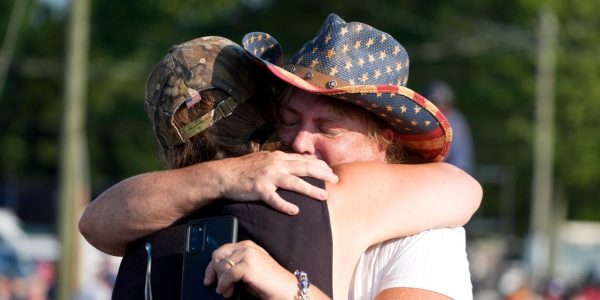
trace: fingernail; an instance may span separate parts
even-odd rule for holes
[[[299,213],[299,208],[297,206],[293,206],[295,207],[290,208],[289,213],[291,215],[295,215]]]
[[[320,199],[323,200],[327,200],[328,196],[328,194],[326,190],[322,190],[320,193]]]

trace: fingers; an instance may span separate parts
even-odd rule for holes
[[[263,201],[275,209],[284,213],[291,215],[295,215],[300,211],[297,206],[286,201],[276,192],[278,188],[296,192],[311,198],[324,201],[328,199],[328,194],[325,189],[315,186],[303,180],[298,176],[307,176],[332,182],[338,182],[338,177],[333,173],[332,169],[323,162],[312,158],[303,158],[299,160],[286,161],[286,171],[282,172],[270,182],[266,182],[269,178],[263,178],[264,182],[258,182],[256,188],[258,193]]]
[[[229,168],[223,168],[230,170],[228,178],[225,182],[230,184],[223,184],[223,189],[220,193],[222,197],[244,201],[250,201],[260,199],[264,201],[275,209],[287,214],[294,215],[298,213],[298,207],[284,200],[276,194],[278,188],[294,191],[315,199],[322,200],[327,200],[327,192],[300,179],[299,177],[306,176],[329,182],[336,183],[338,178],[330,167],[323,161],[311,156],[286,153],[276,151],[274,152],[259,152],[235,159],[229,159]]]
[[[226,297],[230,297],[234,294],[235,282],[242,280],[243,275],[247,272],[248,266],[244,262],[248,255],[256,255],[256,253],[266,253],[265,250],[251,241],[242,241],[242,242],[231,244],[227,244],[214,251],[212,256],[212,260],[207,267],[205,281],[206,285],[213,283],[217,278],[217,283],[216,292]]]
[[[209,285],[210,285],[214,282],[217,277],[217,274],[215,269],[215,265],[213,260],[210,261],[205,271],[205,273],[204,284],[208,286]]]
[[[264,202],[273,208],[281,212],[285,213],[289,215],[295,215],[299,213],[299,207],[285,200],[281,197],[274,191],[265,196]]]
[[[318,200],[326,200],[328,196],[327,190],[313,185],[309,183],[298,177],[290,175],[285,175],[287,176],[282,176],[277,184],[280,188],[291,191],[299,193]]]
[[[279,180],[276,184],[279,188],[299,193],[311,198],[322,201],[327,200],[328,194],[326,190],[313,185],[296,176],[286,175],[279,179]],[[279,195],[274,186],[273,190],[261,192],[263,201],[270,206],[279,211],[291,215],[297,215],[299,211],[299,207],[285,200]]]
[[[237,245],[233,243],[229,243],[224,245],[220,247],[212,253],[212,259],[207,266],[205,271],[205,275],[204,284],[207,285],[213,284],[218,277],[220,273],[222,273],[226,268],[223,267],[224,259],[230,256],[236,249]]]
[[[322,160],[316,158],[312,156],[309,156],[297,154],[285,154],[287,157],[286,161],[288,173],[299,177],[306,176],[311,177],[325,181],[333,183],[337,183],[338,179],[337,175],[333,171],[333,169]]]
[[[261,247],[250,241],[243,241],[238,243],[225,245],[213,252],[212,268],[216,270],[217,278],[217,283],[216,292],[226,297],[231,297],[234,292],[236,282],[244,282],[251,293],[258,295],[263,299],[284,299],[289,297],[296,288],[296,281],[294,276],[282,267]]]
[[[244,266],[233,266],[235,267],[230,267],[222,273],[220,275],[218,279],[218,284],[216,290],[217,293],[222,295],[225,297],[229,297],[233,295],[234,290],[235,286],[234,284],[242,279],[243,272]]]
[[[277,151],[270,153],[273,165],[268,166],[271,169],[281,168],[281,172],[290,174],[301,177],[302,176],[307,176],[312,177],[329,182],[334,183],[338,182],[338,178],[335,174],[330,166],[328,166],[326,162],[315,157],[299,154],[289,153],[285,153]]]
[[[234,292],[234,283],[242,279],[236,274],[230,274],[232,268],[236,266],[235,258],[229,255],[234,253],[235,249],[239,247],[237,244],[226,244],[213,252],[212,259],[209,263],[205,272],[204,284],[208,286],[217,281],[217,285],[216,292],[227,298],[232,296]]]

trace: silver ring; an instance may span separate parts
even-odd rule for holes
[[[230,259],[231,258],[224,258],[224,262],[230,266],[231,267],[233,267],[237,264]]]

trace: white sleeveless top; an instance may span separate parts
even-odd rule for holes
[[[370,247],[360,258],[356,268],[348,299],[359,300],[370,300],[375,298],[380,291],[390,288],[404,287],[424,289],[436,292],[458,300],[472,300],[472,287],[466,251],[466,240],[464,228],[460,227],[429,230],[409,237],[387,241]]]

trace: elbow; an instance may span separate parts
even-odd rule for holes
[[[483,196],[483,190],[481,184],[476,180],[472,177],[471,178],[470,189],[470,193],[467,201],[470,209],[471,214],[470,214],[469,218],[477,211],[480,206]]]
[[[462,227],[469,222],[471,218],[476,212],[479,208],[483,197],[483,190],[481,184],[474,178],[465,172],[464,171],[464,176],[466,176],[464,191],[462,202],[464,210],[464,213],[462,223],[463,221]]]
[[[90,220],[84,209],[84,212],[80,218],[79,221],[78,225],[78,229],[81,234],[85,239],[89,241],[89,237],[92,235],[93,229],[92,223]]]
[[[94,238],[97,234],[95,229],[96,225],[92,219],[89,212],[87,207],[81,216],[79,220],[78,227],[80,234],[84,237],[86,241],[97,249],[101,249],[101,245],[99,245],[98,241]]]
[[[449,172],[452,172],[453,176],[456,180],[452,180],[453,184],[460,183],[458,186],[458,191],[460,191],[454,201],[454,202],[459,210],[457,216],[456,225],[463,226],[469,222],[471,218],[479,208],[483,197],[483,190],[481,184],[473,177],[461,169],[452,165],[445,163],[449,169]],[[456,192],[456,185],[454,189]]]
[[[78,229],[81,234],[88,243],[100,251],[110,255],[117,256],[123,256],[125,253],[125,247],[119,247],[111,244],[111,241],[103,241],[101,232],[100,232],[98,224],[94,221],[93,214],[89,212],[90,209],[88,205],[84,211],[78,222]]]

